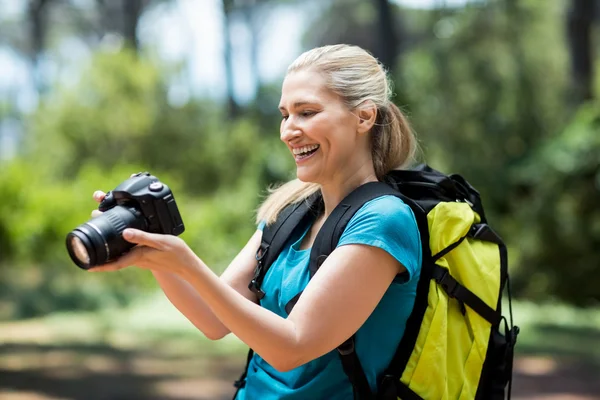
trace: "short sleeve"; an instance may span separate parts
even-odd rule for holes
[[[258,223],[257,230],[264,231],[264,227],[266,226],[266,221],[262,220]]]
[[[351,219],[340,239],[338,246],[353,244],[362,244],[380,248],[387,252],[402,264],[407,270],[409,274],[408,281],[420,275],[421,260],[422,256],[421,243],[419,231],[414,214],[408,205],[395,196],[383,196],[365,203]]]

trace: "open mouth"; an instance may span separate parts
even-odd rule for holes
[[[298,153],[294,154],[295,158],[297,161],[305,159],[311,156],[317,152],[320,147],[319,145],[314,145],[316,146],[310,146],[313,148],[301,149],[304,150]]]

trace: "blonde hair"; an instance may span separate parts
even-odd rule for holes
[[[417,147],[416,138],[406,118],[397,106],[391,101],[392,89],[386,71],[376,58],[360,47],[342,44],[319,47],[303,53],[288,67],[287,74],[308,69],[317,71],[325,77],[328,88],[338,95],[351,111],[370,99],[377,108],[377,119],[371,131],[371,150],[375,173],[379,180],[393,169],[405,168],[413,161]],[[294,179],[275,189],[269,189],[270,194],[258,209],[257,216],[257,223],[264,220],[268,224],[273,223],[281,211],[289,205],[303,200],[320,190],[320,184],[304,182]]]

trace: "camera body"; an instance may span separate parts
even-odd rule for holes
[[[81,268],[86,270],[92,267],[105,264],[118,258],[135,246],[123,238],[122,233],[126,228],[133,228],[152,233],[162,234],[179,235],[184,232],[184,225],[173,194],[168,186],[163,183],[156,177],[147,172],[141,172],[128,179],[107,194],[97,209],[104,213],[88,221],[76,228],[67,235],[66,245],[70,256],[74,263]]]
[[[163,183],[156,177],[147,172],[140,172],[119,185],[113,190],[107,193],[105,197],[98,207],[100,211],[105,212],[116,206],[133,207],[139,210],[141,214],[146,220],[147,228],[143,230],[153,233],[179,235],[184,232],[184,225],[173,195],[168,186]]]

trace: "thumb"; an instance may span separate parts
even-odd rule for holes
[[[161,250],[160,249],[163,247],[164,243],[163,235],[156,234],[150,233],[140,230],[131,228],[128,228],[123,231],[123,238],[131,243],[138,244]]]

